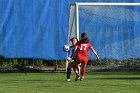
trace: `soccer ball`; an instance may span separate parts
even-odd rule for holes
[[[64,51],[69,51],[69,45],[64,45]]]

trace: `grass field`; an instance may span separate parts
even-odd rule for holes
[[[136,93],[140,92],[140,73],[124,73],[118,72],[120,73],[114,72],[116,73],[106,72],[99,72],[95,73],[86,74],[85,81],[79,81],[75,82],[74,79],[74,75],[72,75],[71,82],[66,82],[65,75],[64,73],[0,73],[0,93]]]

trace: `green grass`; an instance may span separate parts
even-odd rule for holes
[[[103,73],[100,72],[96,73],[87,73],[84,81],[79,81],[75,82],[74,79],[74,75],[72,75],[71,82],[66,82],[65,75],[64,73],[55,74],[55,73],[14,73],[0,73],[0,93],[138,93],[140,90],[140,73],[117,73],[105,72]]]

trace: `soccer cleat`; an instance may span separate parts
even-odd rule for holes
[[[80,78],[80,81],[83,81],[84,79],[85,78]]]
[[[78,80],[80,76],[78,75],[76,75],[75,81],[77,81]]]
[[[80,75],[78,79],[79,81],[80,79]]]
[[[84,76],[83,75],[80,79],[80,81],[83,81],[84,80]]]
[[[68,82],[70,82],[70,79],[67,79]]]

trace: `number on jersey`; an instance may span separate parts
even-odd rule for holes
[[[80,50],[86,50],[87,46],[87,44],[81,44]]]

